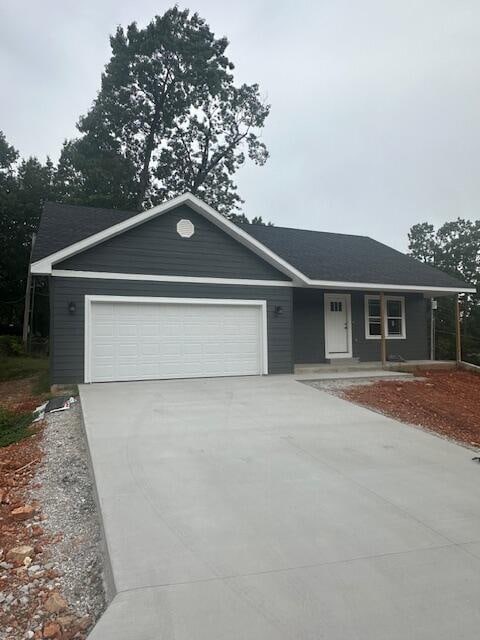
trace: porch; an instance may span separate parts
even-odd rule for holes
[[[458,296],[456,296],[457,358],[453,361],[435,361],[431,350],[434,303],[433,292],[402,290],[388,291],[349,289],[339,290],[294,288],[293,295],[294,370],[299,375],[312,373],[317,374],[354,371],[388,370],[395,372],[411,372],[416,370],[437,368],[442,369],[454,368],[461,359]]]
[[[430,360],[412,360],[404,362],[386,362],[383,366],[381,361],[364,362],[356,361],[342,361],[326,363],[321,363],[305,365],[295,365],[294,371],[295,375],[302,376],[324,376],[332,374],[337,374],[348,377],[366,377],[373,376],[377,377],[380,373],[387,374],[404,373],[417,373],[423,370],[448,370],[457,368],[457,362],[448,360]]]

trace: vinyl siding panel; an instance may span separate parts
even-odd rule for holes
[[[84,295],[111,295],[169,297],[182,297],[232,299],[258,299],[267,301],[268,346],[269,373],[291,373],[293,369],[292,326],[292,289],[287,287],[268,287],[149,282],[137,281],[102,280],[54,277],[50,279],[51,283],[53,348],[51,352],[51,373],[52,383],[62,384],[84,382]],[[69,313],[68,306],[71,301],[76,303],[76,311],[73,315]],[[276,305],[283,307],[283,313],[278,316],[274,314]]]
[[[323,290],[311,289],[294,289],[293,296],[294,354],[295,364],[312,364],[325,362],[325,336]],[[402,294],[400,291],[397,295],[405,297],[406,331],[406,339],[387,339],[387,356],[398,355],[407,360],[428,358],[427,315],[426,301],[421,294]],[[366,339],[365,332],[364,293],[358,292],[350,292],[352,305],[352,334],[353,356],[363,361],[379,361],[381,357],[380,352],[380,341]]]
[[[56,265],[56,269],[62,269],[159,275],[171,275],[278,280],[289,280],[289,278],[202,216],[186,206],[181,206],[152,220],[127,231],[94,247],[76,255]],[[195,232],[191,238],[183,238],[178,235],[176,227],[180,219],[188,219],[194,224]]]

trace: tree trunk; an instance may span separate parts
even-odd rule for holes
[[[155,136],[158,125],[160,120],[161,108],[159,104],[156,105],[149,132],[146,139],[143,166],[140,175],[138,199],[137,202],[137,207],[141,209],[150,180],[149,171],[151,159],[154,150]]]

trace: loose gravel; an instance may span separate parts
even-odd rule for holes
[[[353,387],[361,387],[369,385],[373,385],[381,381],[391,381],[402,382],[414,380],[413,378],[402,376],[393,376],[386,378],[380,378],[372,376],[373,377],[349,378],[343,378],[316,380],[302,380],[303,383],[314,388],[325,391],[334,395],[342,396],[342,392]],[[415,378],[415,380],[419,380],[421,378]]]
[[[91,475],[87,446],[83,429],[80,403],[76,402],[69,410],[47,414],[42,446],[45,454],[44,461],[36,476],[37,487],[32,493],[32,499],[38,500],[47,519],[41,523],[46,532],[56,536],[61,531],[61,539],[51,546],[50,564],[61,573],[61,589],[71,608],[79,616],[90,616],[94,622],[98,619],[106,606],[103,578],[103,565],[101,553],[101,528],[94,495],[93,479]]]

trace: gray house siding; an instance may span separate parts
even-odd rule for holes
[[[187,206],[180,206],[173,210],[74,256],[56,265],[56,269],[60,269],[162,275],[171,275],[278,280],[289,280],[289,278],[213,224]],[[183,238],[179,236],[176,229],[178,221],[185,218],[194,223],[195,231],[191,238]]]
[[[294,289],[293,298],[294,354],[295,364],[311,364],[325,362],[324,290],[316,289]],[[405,296],[406,339],[398,340],[387,340],[387,355],[399,355],[405,359],[426,359],[428,355],[426,301],[421,294],[397,294]],[[351,294],[352,336],[353,357],[358,358],[362,361],[380,361],[380,340],[366,340],[365,331],[364,292],[341,292]]]
[[[267,300],[268,348],[269,373],[291,373],[293,369],[292,330],[292,289],[288,287],[220,285],[111,280],[53,277],[50,280],[52,306],[51,321],[51,335],[53,339],[53,347],[51,351],[51,382],[60,384],[84,382],[84,295],[112,295],[139,296],[253,299]],[[70,302],[75,302],[76,310],[74,314],[69,313],[68,306]],[[283,311],[281,315],[275,315],[275,306],[281,306]]]

